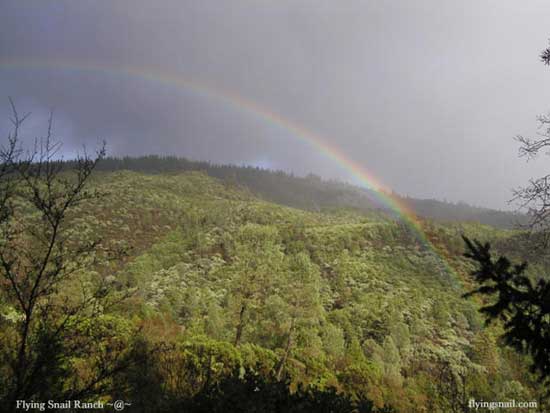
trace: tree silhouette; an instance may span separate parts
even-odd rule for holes
[[[550,173],[540,177],[531,179],[526,186],[520,187],[515,190],[513,201],[519,202],[520,208],[527,208],[530,217],[530,221],[528,227],[538,235],[542,242],[538,243],[538,247],[544,248],[548,246],[550,242]],[[516,136],[516,140],[520,143],[519,151],[519,155],[529,160],[536,157],[539,153],[544,152],[548,154],[548,148],[550,148],[550,114],[538,115],[539,129],[535,137],[526,137],[522,135]],[[541,52],[540,57],[542,61],[545,65],[550,65],[550,46]]]
[[[526,275],[527,263],[513,264],[505,257],[501,256],[497,259],[493,259],[488,242],[483,244],[478,241],[463,237],[467,248],[466,257],[476,262],[478,267],[471,273],[475,280],[479,283],[479,287],[469,292],[464,296],[481,295],[490,301],[479,310],[485,315],[488,324],[495,319],[502,319],[504,330],[503,338],[505,343],[520,352],[531,355],[532,359],[531,369],[539,375],[541,382],[548,381],[550,377],[550,283],[543,279],[533,280]]]
[[[87,270],[98,263],[99,257],[109,249],[102,249],[100,238],[83,236],[84,230],[76,213],[77,207],[98,194],[87,189],[87,183],[98,162],[105,156],[104,144],[92,158],[84,151],[69,168],[60,158],[60,143],[52,139],[52,117],[50,116],[46,136],[35,140],[34,150],[24,151],[19,138],[21,127],[28,115],[20,116],[11,100],[13,130],[7,137],[7,145],[0,149],[0,297],[14,314],[12,323],[2,325],[5,341],[0,342],[0,358],[5,362],[0,373],[0,403],[10,410],[17,399],[83,398],[102,391],[106,382],[120,369],[125,343],[114,338],[117,328],[115,318],[102,317],[106,308],[111,304],[109,289],[104,278],[88,276]],[[71,379],[71,360],[75,357],[86,357],[89,376],[78,383]],[[66,283],[77,278],[82,289],[68,291]]]

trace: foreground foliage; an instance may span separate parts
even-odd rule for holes
[[[550,381],[550,283],[544,279],[532,279],[526,274],[527,263],[513,265],[507,258],[502,256],[495,260],[492,257],[489,243],[484,244],[464,238],[469,251],[464,255],[478,263],[478,267],[473,273],[480,286],[471,292],[467,296],[478,294],[490,297],[492,301],[480,310],[486,315],[488,323],[498,318],[503,321],[505,343],[521,352],[530,354],[533,359],[531,369],[539,374],[541,381]]]

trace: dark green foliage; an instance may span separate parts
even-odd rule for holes
[[[355,402],[345,395],[338,394],[334,388],[329,388],[324,390],[308,389],[300,387],[294,392],[289,391],[290,382],[286,380],[281,381],[252,374],[246,374],[242,379],[236,373],[213,386],[205,389],[190,399],[185,401],[178,407],[183,411],[191,411],[199,413],[287,413],[313,412],[326,413],[347,413],[354,412],[361,413],[380,412],[384,411],[390,413],[391,409],[378,410],[373,408],[372,402],[366,401]]]
[[[266,361],[265,354],[257,354],[265,359],[258,361],[252,354],[259,350],[244,346],[238,349],[230,344],[207,340],[199,343],[183,343],[172,346],[164,344],[153,345],[141,336],[134,343],[129,359],[133,361],[132,365],[121,374],[115,384],[114,398],[132,400],[133,404],[132,411],[139,412],[232,412],[307,412],[315,411],[341,413],[356,412],[393,412],[389,407],[378,410],[373,407],[373,403],[366,398],[358,399],[338,391],[333,387],[322,388],[300,384],[294,391],[289,377],[280,380],[275,377],[272,369],[261,365]]]
[[[491,255],[489,243],[482,244],[476,240],[472,241],[464,237],[465,242],[468,249],[465,256],[475,261],[478,266],[472,273],[479,286],[465,296],[478,294],[485,296],[490,300],[488,304],[482,307],[480,311],[485,314],[488,322],[495,319],[499,319],[503,321],[504,332],[503,337],[506,343],[517,350],[532,355],[532,369],[539,373],[541,380],[546,380],[550,378],[550,283],[543,279],[533,280],[526,275],[527,263],[513,264],[504,256],[494,260]]]

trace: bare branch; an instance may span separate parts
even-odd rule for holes
[[[12,111],[13,130],[9,135],[6,147],[0,148],[0,279],[5,280],[1,285],[14,307],[24,315],[18,327],[17,346],[12,364],[14,376],[10,395],[11,401],[23,397],[31,397],[48,358],[42,352],[29,348],[42,333],[44,328],[51,328],[45,339],[58,340],[66,336],[68,321],[86,317],[100,309],[104,310],[110,303],[106,299],[109,289],[101,282],[72,305],[66,300],[63,309],[58,308],[53,297],[58,297],[60,286],[94,262],[94,254],[101,246],[101,239],[85,240],[79,238],[78,233],[72,227],[72,212],[78,204],[95,196],[94,192],[86,189],[89,179],[99,162],[105,155],[105,143],[97,150],[95,158],[88,155],[85,148],[73,163],[64,163],[60,155],[61,144],[53,139],[53,111],[50,115],[45,136],[35,140],[34,149],[25,154],[19,145],[20,127],[30,114],[20,116],[12,99],[9,100]],[[109,374],[103,370],[101,381]]]

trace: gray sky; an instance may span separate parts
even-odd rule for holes
[[[526,183],[529,177],[543,174],[550,165],[546,156],[529,163],[517,158],[516,134],[536,134],[536,115],[550,111],[550,70],[537,59],[550,37],[550,1],[477,0],[313,1],[258,0],[196,1],[94,1],[0,0],[0,94],[14,97],[20,109],[34,112],[25,132],[31,137],[42,131],[49,108],[55,109],[55,130],[69,156],[84,142],[93,147],[99,139],[107,139],[110,155],[165,153],[218,162],[246,163],[303,173],[313,172],[328,178],[352,180],[350,173],[290,131],[211,94],[120,72],[121,68],[201,82],[211,88],[231,92],[317,134],[395,191],[417,197],[460,200],[483,206],[506,208],[511,188]],[[6,139],[8,104],[0,104],[0,139]]]

